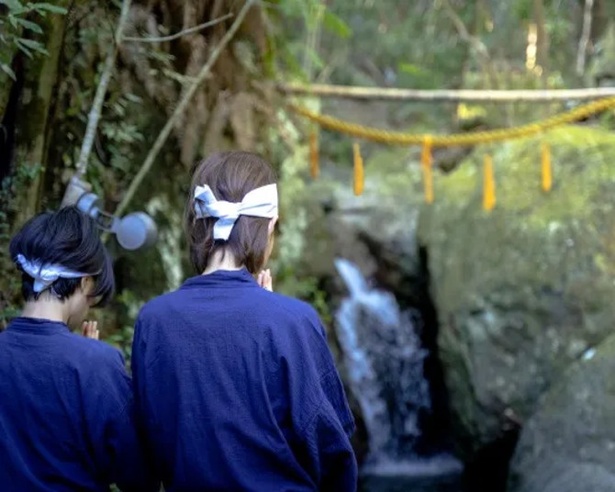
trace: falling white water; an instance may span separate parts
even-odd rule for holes
[[[345,364],[351,389],[360,406],[368,434],[370,454],[370,462],[390,462],[415,456],[415,445],[421,435],[420,422],[421,412],[429,411],[431,407],[428,384],[423,374],[423,365],[427,352],[421,346],[421,340],[417,332],[418,318],[410,313],[401,311],[393,295],[387,292],[371,289],[356,266],[345,259],[336,259],[336,268],[347,286],[350,295],[343,302],[336,315],[338,337],[342,346]]]

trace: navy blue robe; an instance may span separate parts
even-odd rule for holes
[[[357,465],[349,439],[354,430],[354,422],[318,316],[308,304],[262,289],[246,269],[236,271],[221,271],[188,279],[180,289],[152,300],[140,312],[136,325],[132,365],[138,411],[147,430],[147,440],[167,492],[217,490],[275,492],[329,490],[338,492],[355,491],[357,486]]]
[[[0,489],[4,492],[39,492],[108,491],[110,483],[116,483],[124,491],[138,491],[157,490],[148,476],[134,426],[134,406],[130,379],[126,373],[120,353],[112,347],[102,342],[71,333],[64,323],[26,318],[16,318],[0,336]]]

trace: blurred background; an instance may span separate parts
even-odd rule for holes
[[[281,222],[272,269],[275,290],[310,301],[322,315],[358,424],[354,445],[362,467],[362,491],[457,492],[598,492],[615,490],[615,156],[615,102],[567,121],[541,126],[546,119],[581,108],[591,100],[553,98],[538,102],[512,98],[501,103],[465,100],[322,97],[291,92],[288,84],[322,84],[393,89],[501,91],[615,87],[615,3],[611,0],[139,0],[51,0],[47,2],[0,0],[0,328],[20,310],[19,278],[8,254],[9,237],[35,212],[60,207],[70,183],[97,196],[98,218],[113,258],[119,291],[113,305],[97,314],[105,341],[122,349],[129,364],[133,319],[145,300],[176,287],[193,273],[188,262],[181,224],[193,164],[215,150],[242,149],[264,153],[280,175]],[[354,137],[300,115],[291,104],[358,125],[416,136],[416,145],[388,145]],[[479,135],[468,144],[422,146],[422,135]],[[118,219],[139,210],[146,223],[125,221],[121,237]],[[507,129],[496,142],[488,138],[492,129]],[[516,128],[533,122],[540,125],[515,134]]]

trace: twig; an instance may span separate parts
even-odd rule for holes
[[[77,164],[77,176],[83,176],[86,170],[101,114],[102,108],[107,90],[114,68],[118,50],[122,40],[122,35],[129,13],[132,0],[123,0],[120,17],[118,23],[115,34],[115,41],[106,58],[104,68],[96,92],[92,106],[88,116],[88,121],[85,134]]]
[[[221,17],[181,31],[171,35],[159,37],[124,37],[122,41],[129,42],[146,42],[153,43],[171,41],[187,35],[218,24],[234,16],[231,12]]]
[[[303,72],[308,80],[312,80],[313,76],[313,56],[316,52],[318,47],[319,33],[321,28],[322,18],[327,7],[318,0],[317,5],[311,4],[307,6],[308,11],[306,25],[307,23],[307,29],[303,61]],[[315,13],[311,11],[315,9]]]
[[[497,103],[502,102],[547,102],[573,100],[586,100],[615,96],[615,88],[611,87],[578,89],[544,90],[421,90],[374,87],[363,87],[317,84],[308,85],[279,83],[276,87],[282,93],[289,95],[293,94],[320,97],[357,99],[357,100],[408,101],[431,101],[454,102],[465,101]]]
[[[577,75],[582,76],[585,69],[586,57],[587,49],[590,41],[592,18],[593,0],[585,0],[582,34],[579,43],[576,64],[576,69]]]
[[[217,60],[240,26],[251,7],[256,4],[258,0],[248,0],[244,5],[232,25],[215,48],[206,64],[201,69],[195,80],[186,92],[174,111],[172,115],[161,131],[137,173],[131,183],[116,211],[116,216],[121,216],[126,209],[143,180],[150,170],[155,160],[171,132],[177,120],[185,110],[201,83],[206,79]]]
[[[497,89],[499,85],[497,75],[492,65],[490,54],[485,44],[478,38],[470,33],[463,21],[451,5],[448,0],[442,0],[442,4],[448,17],[451,19],[461,39],[469,44],[471,49],[482,59],[481,61],[490,79],[492,87]]]
[[[442,4],[445,8],[445,13],[452,21],[460,37],[466,42],[481,56],[486,60],[491,59],[488,50],[483,42],[479,39],[471,34],[462,20],[447,0],[443,0]]]

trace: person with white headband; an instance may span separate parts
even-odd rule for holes
[[[179,289],[148,302],[137,317],[132,353],[132,364],[138,410],[157,471],[167,492],[206,490],[260,491],[318,491],[354,492],[357,487],[357,463],[349,440],[356,427],[327,342],[325,330],[315,310],[305,303],[271,291],[271,276],[266,266],[273,247],[273,234],[278,215],[278,195],[274,170],[261,156],[245,152],[216,153],[198,164],[194,172],[186,209],[185,223],[191,261],[198,275],[187,280]]]
[[[22,314],[12,320],[0,335],[0,482],[2,492],[66,490],[101,491],[115,483],[124,491],[158,490],[147,467],[135,427],[132,388],[119,351],[96,339],[96,326],[89,323],[83,326],[87,338],[70,330],[79,328],[90,307],[103,305],[109,301],[114,291],[114,278],[110,259],[100,239],[94,221],[72,206],[58,211],[40,214],[27,222],[11,241],[9,251],[22,277],[22,292],[25,302]]]

